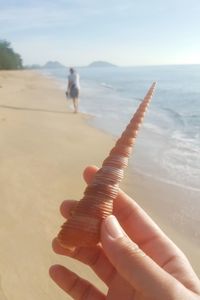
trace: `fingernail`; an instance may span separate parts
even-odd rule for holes
[[[116,218],[112,215],[106,218],[105,223],[106,229],[109,235],[114,239],[116,239],[124,236],[124,233]]]

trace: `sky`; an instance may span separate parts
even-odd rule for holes
[[[25,65],[36,64],[43,64],[50,60],[58,61],[68,66],[84,66],[94,61],[99,60],[107,61],[120,66],[151,65],[176,64],[200,64],[200,0],[116,0],[9,0],[0,0],[0,39],[9,41],[14,50],[20,54]]]

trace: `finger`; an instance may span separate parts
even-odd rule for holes
[[[129,238],[125,233],[114,216],[110,216],[102,223],[101,239],[103,248],[106,254],[121,276],[125,278],[132,286],[135,290],[143,294],[144,298],[157,299],[176,299],[172,297],[178,293],[182,294],[186,289],[180,283],[161,268],[150,258],[133,242]]]
[[[73,212],[74,209],[76,208],[78,201],[74,200],[64,200],[61,205],[60,207],[60,211],[63,217],[65,218],[69,218]],[[87,184],[91,182],[94,175],[98,169],[97,167],[93,166],[90,166],[86,167],[83,173],[83,176]]]
[[[61,246],[57,239],[54,239],[52,243],[53,250],[58,254],[64,255],[78,260],[91,267],[93,270],[101,280],[105,282],[105,284],[109,285],[116,273],[116,270],[105,255],[100,245],[98,245],[95,247],[79,247],[73,250],[68,249]]]
[[[50,276],[61,289],[62,289],[74,299],[77,300],[83,299],[92,300],[105,300],[105,296],[96,288],[87,281],[83,279],[74,273],[62,266],[58,265],[55,265],[50,268],[49,272]]]
[[[73,200],[64,200],[61,205],[60,207],[60,211],[63,217],[65,218],[69,218],[73,212],[74,208],[75,209],[78,202],[79,201]],[[98,169],[96,166],[89,166],[87,167],[86,167],[83,173],[83,176],[87,184],[91,182],[95,174]]]
[[[75,209],[77,205],[78,201],[74,200],[65,200],[61,203],[60,210],[60,211],[63,217],[67,219],[68,218],[73,214],[73,212]]]
[[[198,279],[188,260],[184,254],[163,232],[157,225],[136,202],[122,191],[120,191],[118,196],[114,202],[114,206],[113,213],[117,218],[125,231],[132,240],[150,257],[160,266],[164,269],[170,274],[173,274],[174,277],[179,280],[187,287],[191,289],[196,292],[198,284],[197,285]],[[182,274],[187,274],[187,276],[182,276]]]
[[[129,237],[147,254],[157,262],[160,266],[164,266],[171,258],[178,256],[183,258],[184,256],[182,252],[178,248],[164,233],[158,226],[142,208],[131,198],[122,191],[120,191],[118,196],[114,202],[113,213],[116,217]]]
[[[92,179],[93,179],[95,174],[98,170],[99,169],[95,166],[87,166],[83,172],[83,177],[87,184],[91,183]]]

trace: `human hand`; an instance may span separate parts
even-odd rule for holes
[[[53,248],[56,253],[74,258],[90,266],[97,275],[108,287],[108,292],[106,296],[90,283],[69,270],[62,266],[57,265],[50,267],[50,275],[55,282],[75,300],[136,300],[200,300],[200,282],[187,259],[181,251],[161,230],[142,209],[138,204],[123,192],[121,190],[118,196],[114,202],[113,212],[114,216],[110,216],[103,222],[101,230],[101,244],[91,248],[76,248],[74,251],[62,248],[56,239],[53,242]],[[75,207],[78,202],[69,200],[62,203],[61,208],[61,213],[65,218],[69,217],[70,213]],[[91,181],[93,176],[97,169],[94,167],[88,167],[84,172],[84,177],[87,183]]]

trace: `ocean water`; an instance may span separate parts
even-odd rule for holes
[[[131,158],[131,167],[142,173],[173,184],[195,192],[200,192],[200,65],[179,65],[174,66],[115,67],[103,68],[77,68],[81,79],[81,87],[80,110],[95,117],[91,119],[92,125],[112,134],[117,138],[128,123],[139,103],[145,95],[147,90],[153,81],[157,81],[157,88],[141,129],[138,136],[133,156]],[[59,80],[63,91],[66,89],[66,85],[68,69],[55,69],[53,70],[45,70],[44,73]]]

